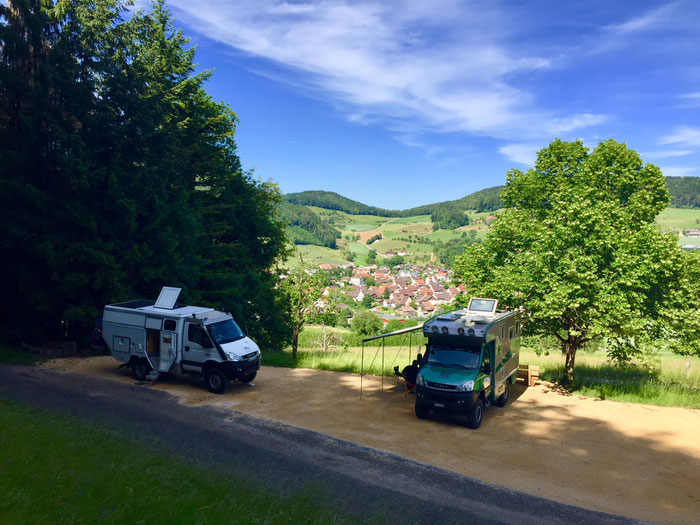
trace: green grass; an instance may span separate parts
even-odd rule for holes
[[[654,370],[634,365],[624,368],[612,365],[603,352],[590,353],[579,351],[576,358],[575,381],[568,389],[580,394],[609,400],[691,408],[700,408],[700,357],[691,357],[690,368],[686,373],[686,357],[668,353],[661,354],[660,367]],[[541,377],[553,381],[559,381],[563,378],[564,358],[559,352],[538,356],[533,349],[522,348],[520,362],[540,366]]]
[[[39,360],[37,356],[28,353],[21,350],[12,348],[0,347],[0,363],[15,365],[35,365]]]
[[[662,230],[679,230],[691,228],[700,228],[700,209],[672,208],[669,207],[663,210],[657,217],[655,222],[657,223]]]
[[[320,488],[302,487],[293,496],[274,493],[242,477],[235,479],[205,470],[159,450],[154,446],[135,442],[114,429],[95,423],[89,425],[74,419],[0,399],[0,520],[4,523],[80,523],[84,522],[135,523],[329,523],[342,521]]]

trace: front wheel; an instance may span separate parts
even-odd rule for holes
[[[222,394],[225,392],[227,385],[227,378],[223,371],[217,368],[211,368],[205,372],[205,383],[209,391],[216,394]]]
[[[506,405],[509,395],[509,386],[507,380],[505,383],[505,389],[503,393],[498,397],[496,401],[496,405],[500,407],[504,407]]]
[[[476,429],[480,427],[483,417],[484,404],[482,399],[479,398],[469,412],[467,420],[467,425],[469,428]]]
[[[251,373],[253,374],[243,376],[241,380],[242,383],[249,383],[253,381],[256,378],[257,372],[258,371]]]
[[[420,404],[416,403],[415,406],[415,411],[417,418],[421,419],[425,419],[428,417],[429,413],[429,409]]]

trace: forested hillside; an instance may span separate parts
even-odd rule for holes
[[[312,211],[307,207],[286,201],[283,201],[278,204],[277,209],[282,220],[289,224],[287,231],[287,236],[293,243],[302,245],[307,244],[336,248],[336,240],[341,235],[339,231],[320,218]]]
[[[81,339],[89,335],[93,321],[105,303],[141,297],[155,299],[163,284],[183,287],[182,301],[200,302],[230,311],[263,348],[282,347],[289,334],[273,268],[286,253],[284,225],[273,212],[280,199],[276,185],[255,181],[241,169],[234,139],[237,117],[227,105],[215,102],[203,88],[211,73],[195,73],[194,50],[181,31],[175,29],[163,3],[155,3],[152,12],[126,12],[123,2],[28,2],[13,0],[0,7],[0,237],[1,280],[0,313],[4,319],[0,333],[5,340],[37,343],[50,339]]]
[[[700,177],[666,177],[666,182],[668,190],[671,196],[671,205],[675,207],[683,207],[700,208]]]
[[[351,214],[357,215],[366,214],[387,217],[398,216],[400,212],[369,206],[345,197],[333,192],[323,191],[305,191],[298,193],[292,193],[283,195],[283,199],[289,202],[300,205],[321,207],[325,209],[341,211]]]
[[[428,214],[451,211],[461,211],[474,210],[478,212],[494,211],[505,206],[500,198],[500,193],[503,189],[503,186],[495,186],[478,191],[456,200],[450,201],[446,201],[433,204],[425,205],[409,209],[403,211],[401,216],[408,216]]]

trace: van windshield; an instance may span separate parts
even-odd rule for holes
[[[427,364],[436,365],[451,368],[467,369],[472,370],[478,369],[480,358],[480,351],[475,348],[471,349],[458,348],[450,347],[432,346],[428,352],[427,357]]]
[[[214,342],[218,344],[226,344],[243,338],[245,335],[236,323],[231,319],[210,324],[206,326]]]

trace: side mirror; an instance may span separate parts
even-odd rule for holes
[[[483,366],[483,370],[485,374],[490,375],[491,373],[491,367],[490,363],[485,363]]]
[[[213,348],[213,345],[210,339],[209,338],[205,338],[202,342],[202,348],[205,349],[209,349]]]

